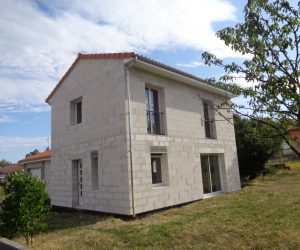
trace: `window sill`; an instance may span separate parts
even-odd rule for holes
[[[209,194],[204,194],[203,198],[205,199],[214,197],[219,196],[224,194],[224,192],[222,191],[215,191],[217,192],[207,193]]]
[[[79,123],[77,124],[71,124],[70,126],[71,128],[75,128],[79,127],[84,123]]]
[[[163,184],[152,184],[152,189],[160,189],[168,187],[167,185]]]
[[[217,138],[213,138],[205,137],[205,139],[212,140],[217,140]]]
[[[159,134],[147,133],[147,135],[156,136],[160,136],[165,137],[168,135],[166,134]]]

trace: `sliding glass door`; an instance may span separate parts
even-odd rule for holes
[[[218,155],[214,154],[210,154],[212,155],[201,155],[201,159],[202,177],[204,194],[206,194],[221,191],[221,182],[219,164]]]

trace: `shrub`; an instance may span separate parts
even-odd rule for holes
[[[9,236],[12,236],[19,233],[24,236],[27,244],[32,243],[32,239],[35,234],[48,226],[45,222],[46,216],[50,208],[47,203],[48,195],[45,189],[46,184],[42,181],[39,181],[37,177],[33,177],[31,174],[13,173],[8,176],[8,177],[3,187],[6,197],[3,202],[1,215],[4,227]]]
[[[242,118],[239,116],[235,115],[234,118],[235,129],[237,148],[238,159],[241,179],[243,180],[256,177],[257,175],[266,173],[267,171],[266,166],[265,168],[266,163],[270,158],[272,156],[280,150],[282,142],[281,138],[277,136],[276,131],[268,126],[254,121],[249,119]]]

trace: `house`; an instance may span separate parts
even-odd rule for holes
[[[24,171],[30,173],[34,176],[38,176],[38,179],[43,180],[50,179],[51,159],[51,150],[46,150],[48,151],[38,153],[25,158],[19,161],[18,164],[24,167]]]
[[[276,160],[279,160],[278,159],[282,161],[282,160],[295,159],[299,158],[299,157],[291,148],[286,142],[283,142],[281,146],[281,150],[280,151],[275,157]],[[300,152],[300,130],[296,128],[292,127],[289,127],[287,131],[291,141],[291,145],[299,152]]]
[[[292,127],[291,126],[288,130],[289,135],[292,141],[292,145],[296,150],[296,151],[300,153],[300,130],[296,128]]]
[[[51,105],[52,119],[52,153],[50,177],[47,181],[52,205],[127,215],[132,215],[201,199],[211,196],[240,189],[240,182],[235,137],[231,110],[224,109],[217,112],[214,107],[233,97],[231,93],[209,85],[199,78],[135,53],[110,53],[108,54],[80,54],[45,101]]]
[[[21,172],[23,171],[23,167],[18,164],[10,164],[4,167],[0,168],[0,183],[4,183],[5,181],[6,176],[11,173],[16,172]]]

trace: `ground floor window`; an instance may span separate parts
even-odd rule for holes
[[[152,180],[152,184],[162,184],[162,155],[160,154],[151,154],[151,166]]]
[[[39,180],[43,179],[42,170],[41,168],[30,168],[29,171],[32,175],[32,176],[36,176]]]
[[[220,191],[222,190],[221,183],[220,171],[219,162],[219,155],[215,154],[211,154],[209,155],[201,155],[201,161],[202,177],[204,194],[206,194]]]
[[[91,176],[92,188],[93,190],[97,190],[99,185],[98,168],[98,153],[97,151],[93,151],[91,154]]]
[[[80,159],[76,160],[72,160],[72,200],[73,206],[83,205],[83,199],[82,201],[83,193],[83,169],[82,160]]]

